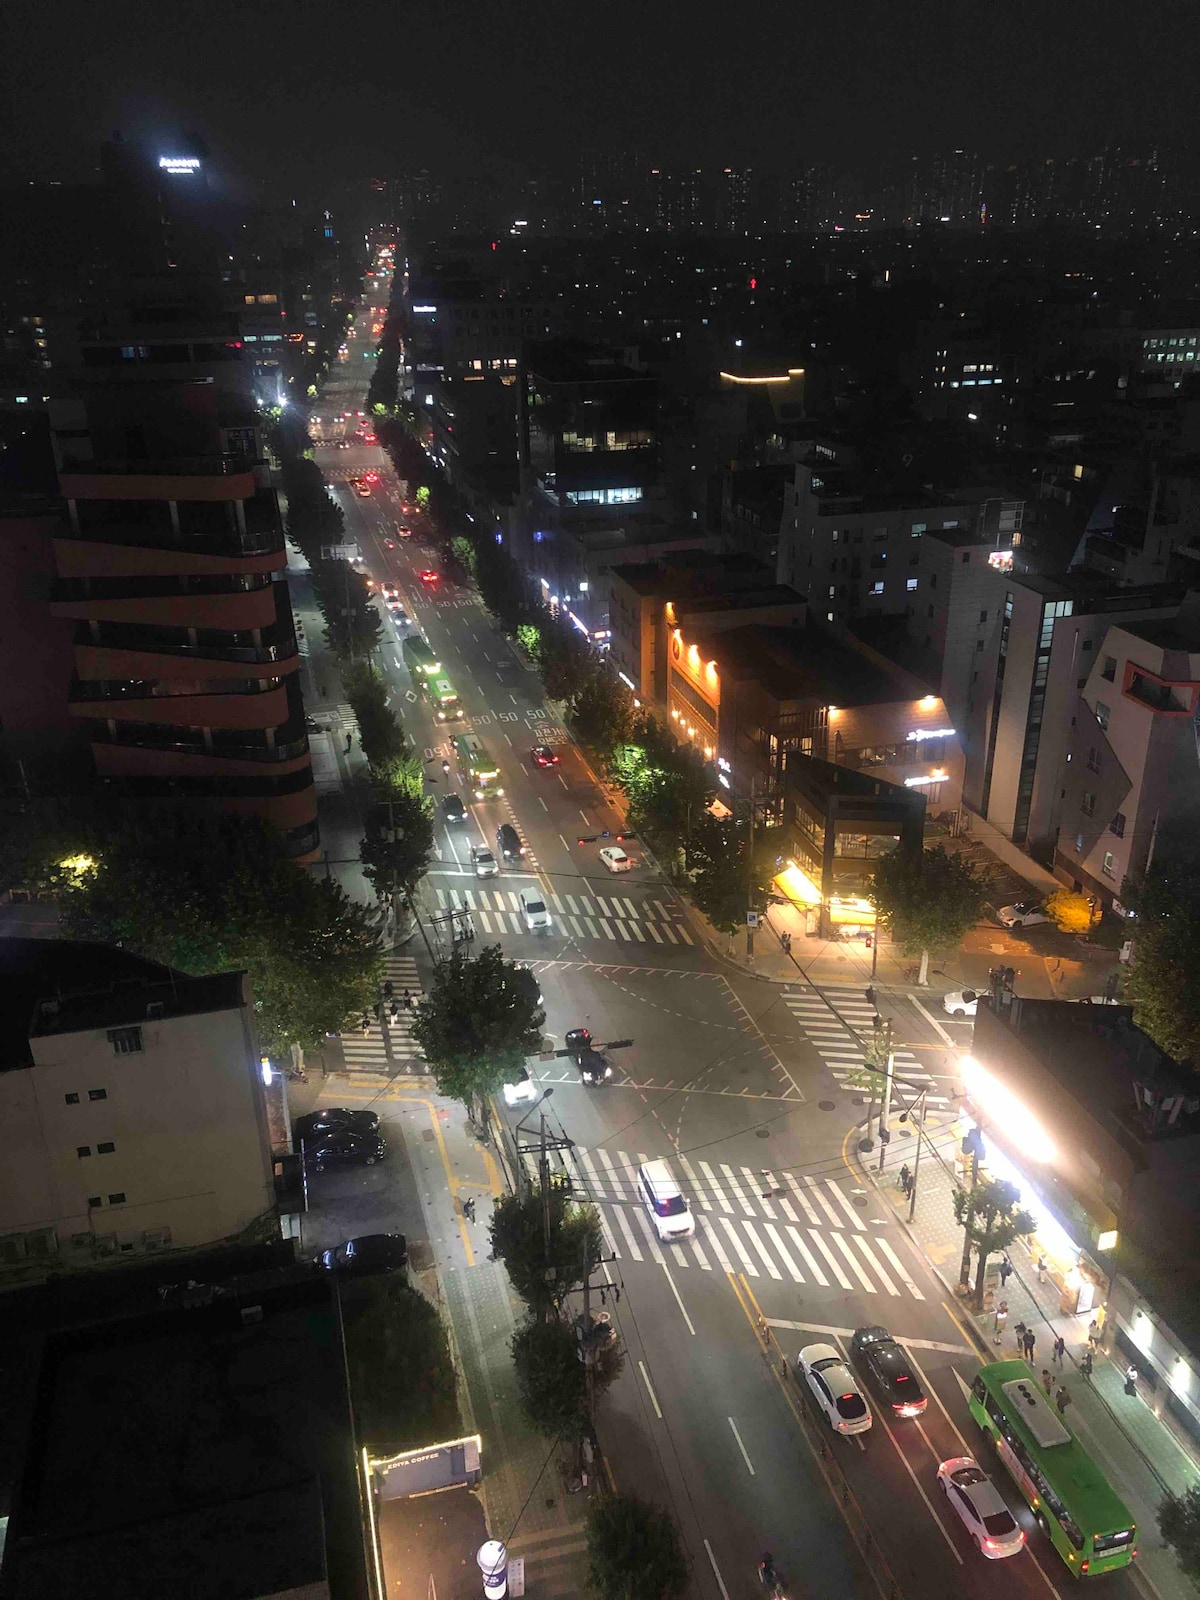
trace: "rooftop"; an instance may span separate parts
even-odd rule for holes
[[[913,690],[922,693],[921,685],[910,683],[898,671],[890,672],[843,640],[811,623],[803,628],[748,626],[702,636],[695,641],[718,665],[720,671],[736,678],[759,680],[775,699],[847,707],[894,703],[914,698]]]
[[[763,588],[771,585],[772,571],[751,556],[738,553],[717,553],[697,547],[670,553],[657,562],[623,564],[612,567],[613,575],[644,597],[677,599],[681,596],[709,594],[733,584],[740,588]]]
[[[144,1022],[151,1006],[162,1007],[156,1014],[169,1017],[237,1009],[243,1004],[242,975],[238,972],[192,977],[113,946],[65,940],[7,938],[0,940],[0,1071],[31,1067],[34,1061],[28,1043],[34,1038]]]

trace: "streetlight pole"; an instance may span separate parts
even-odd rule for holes
[[[885,1025],[887,1049],[884,1089],[880,1114],[878,1138],[881,1146],[877,1171],[882,1172],[891,1135],[888,1125],[890,1119],[894,1066],[894,1053],[892,1049],[892,1026],[890,1021]]]
[[[924,1123],[925,1119],[927,1088],[922,1088],[919,1094],[916,1107],[917,1135],[917,1145],[910,1188],[908,1222],[913,1222],[917,1195],[917,1183],[919,1172],[922,1146],[925,1136]]]

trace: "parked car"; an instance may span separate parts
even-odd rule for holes
[[[531,758],[534,764],[539,767],[548,767],[559,763],[559,757],[550,746],[542,744],[533,748],[531,752]]]
[[[326,1134],[345,1129],[358,1134],[370,1134],[377,1131],[379,1123],[378,1115],[370,1111],[349,1109],[340,1107],[327,1107],[297,1118],[293,1126],[295,1145],[318,1143]]]
[[[947,1459],[939,1465],[937,1474],[940,1487],[986,1559],[1002,1559],[1019,1553],[1024,1546],[1025,1536],[994,1484],[980,1466],[970,1456]]]
[[[818,1343],[802,1348],[797,1359],[797,1370],[804,1379],[833,1430],[843,1435],[852,1435],[871,1429],[873,1419],[869,1406],[844,1358],[833,1345]]]
[[[328,1271],[354,1275],[404,1269],[409,1264],[406,1240],[402,1234],[371,1234],[351,1239],[321,1253],[315,1260],[321,1267]]]
[[[971,989],[947,992],[942,998],[943,1008],[949,1015],[960,1017],[973,1017],[977,1014],[978,992]]]
[[[322,1171],[327,1167],[341,1165],[372,1165],[381,1160],[386,1152],[386,1141],[378,1132],[361,1134],[341,1128],[328,1133],[314,1143],[305,1145],[306,1160],[315,1171]]]
[[[463,800],[456,794],[449,794],[442,800],[442,811],[447,823],[464,823],[467,818],[467,812]]]
[[[548,930],[551,925],[551,916],[543,900],[540,888],[521,890],[519,896],[520,906],[527,930],[532,931]]]
[[[630,871],[635,863],[620,846],[610,846],[601,849],[599,853],[600,860],[612,874]]]
[[[997,918],[1004,927],[1019,931],[1025,926],[1030,926],[1046,923],[1049,919],[1045,909],[1035,902],[1025,902],[1019,901],[999,908]]]
[[[483,878],[499,875],[499,866],[491,850],[484,846],[475,845],[470,847],[470,857],[476,877]]]
[[[896,1417],[910,1417],[920,1415],[927,1408],[927,1400],[913,1372],[907,1354],[885,1327],[867,1326],[855,1330],[850,1344],[855,1356],[861,1362],[876,1389],[886,1399]]]

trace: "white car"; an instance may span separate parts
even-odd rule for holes
[[[1025,1536],[995,1486],[978,1464],[971,1457],[957,1457],[942,1462],[938,1469],[938,1480],[949,1502],[954,1508],[983,1555],[988,1559],[1002,1559],[1019,1553],[1024,1546]]]
[[[942,1001],[944,1011],[954,1017],[973,1017],[977,1014],[978,992],[972,989],[964,989],[943,994]]]
[[[845,1359],[834,1346],[827,1344],[813,1344],[799,1351],[797,1366],[834,1431],[844,1435],[858,1434],[870,1430],[873,1420],[869,1405]]]
[[[542,897],[541,889],[522,889],[519,896],[521,910],[527,929],[533,931],[551,928],[551,917]]]
[[[470,857],[476,877],[481,878],[496,876],[499,872],[499,867],[491,850],[484,846],[471,846],[470,851]]]
[[[503,1084],[503,1093],[506,1105],[512,1107],[533,1101],[537,1095],[537,1087],[527,1071],[522,1071],[521,1075],[515,1082]]]
[[[997,916],[1001,924],[1007,928],[1019,930],[1026,926],[1031,926],[1046,923],[1049,919],[1044,909],[1035,902],[1016,902],[998,909]]]
[[[631,870],[634,864],[632,860],[620,846],[611,846],[600,849],[599,856],[600,860],[611,873],[618,873]]]

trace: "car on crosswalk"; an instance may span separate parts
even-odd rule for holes
[[[609,846],[601,849],[599,853],[599,859],[611,873],[619,873],[631,870],[634,864],[632,858],[619,846]]]
[[[942,998],[943,1010],[951,1016],[964,1018],[973,1017],[977,1014],[978,992],[972,989],[963,989],[945,993]]]
[[[519,896],[519,901],[524,921],[528,932],[547,931],[551,928],[551,915],[544,902],[541,889],[521,889]]]
[[[845,1436],[866,1432],[872,1427],[873,1419],[869,1405],[844,1357],[833,1345],[818,1342],[799,1350],[796,1367],[833,1430]]]

